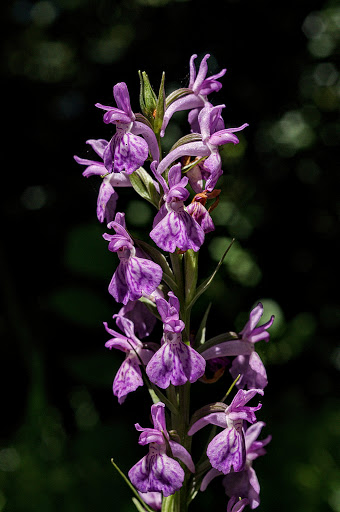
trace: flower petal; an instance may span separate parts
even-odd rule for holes
[[[117,373],[113,382],[113,391],[114,395],[118,397],[118,401],[121,405],[124,402],[127,395],[129,393],[136,390],[139,386],[143,386],[143,381],[140,368],[138,364],[138,360],[135,358],[127,357],[120,367]]]
[[[229,473],[233,467],[234,471],[242,471],[244,467],[246,459],[246,452],[243,432],[232,427],[224,430],[214,437],[212,441],[208,444],[207,453],[208,457],[212,466],[225,474]]]
[[[149,454],[144,457],[131,468],[128,475],[133,485],[141,492],[162,492],[165,497],[173,494],[182,487],[184,479],[184,472],[179,463],[173,459],[164,454],[150,452]]]

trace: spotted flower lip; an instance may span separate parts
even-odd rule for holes
[[[167,431],[165,417],[165,405],[161,401],[151,407],[151,415],[154,428],[143,428],[137,423],[135,427],[137,431],[141,432],[138,443],[144,446],[149,444],[149,453],[145,456],[130,469],[128,475],[132,483],[139,492],[162,492],[165,497],[173,494],[182,487],[184,479],[184,471],[180,465],[174,458],[181,460],[188,468],[192,472],[196,471],[190,454],[182,445],[170,439],[169,433]],[[167,453],[167,444],[171,450],[171,457]]]
[[[272,440],[270,435],[261,441],[257,439],[266,423],[259,421],[248,427],[245,433],[246,461],[244,470],[239,472],[231,472],[224,476],[222,483],[225,489],[226,494],[232,499],[238,500],[240,498],[247,500],[251,509],[257,508],[260,503],[259,492],[260,494],[260,486],[255,472],[252,466],[252,462],[258,457],[266,454],[265,446]],[[212,467],[204,477],[199,490],[204,491],[212,480],[223,473]]]
[[[178,247],[182,252],[191,249],[197,252],[204,241],[205,234],[203,229],[193,216],[189,213],[184,205],[184,201],[189,197],[189,191],[185,188],[188,182],[188,177],[181,177],[181,164],[176,164],[170,168],[168,176],[169,186],[161,175],[155,172],[156,176],[163,188],[165,202],[154,219],[153,228],[150,234],[151,239],[163,250],[173,253]]]
[[[255,412],[261,408],[261,403],[254,407],[246,406],[246,403],[258,393],[263,395],[263,390],[259,389],[253,389],[247,391],[239,390],[229,406],[225,405],[225,410],[220,412],[215,412],[209,413],[198,420],[189,428],[188,435],[192,435],[205,426],[209,424],[216,425],[223,428],[221,432],[215,436],[209,444],[207,450],[207,454],[212,467],[227,475],[231,470],[238,471],[243,471],[246,461],[246,451],[245,438],[243,428],[243,421],[245,420],[253,424],[256,420]]]
[[[163,336],[161,348],[153,355],[146,368],[146,372],[151,382],[163,389],[168,388],[170,384],[177,386],[185,384],[188,381],[192,383],[199,379],[204,373],[206,364],[204,358],[193,349],[182,341],[181,333],[185,326],[183,322],[179,317],[179,302],[177,297],[171,292],[168,293],[169,301],[162,299],[156,299],[156,304],[163,321]]]
[[[104,233],[103,238],[109,242],[109,250],[117,253],[120,261],[109,285],[109,293],[114,297],[117,302],[121,302],[125,305],[130,301],[136,300],[143,296],[150,296],[160,284],[162,277],[162,268],[151,260],[138,256],[132,239],[125,228],[125,214],[117,212],[114,222],[108,223],[108,228],[114,229],[116,233],[115,235]]]
[[[102,182],[99,190],[97,204],[97,217],[100,222],[111,222],[114,218],[118,196],[118,195],[114,188],[121,187],[132,187],[129,177],[124,172],[112,174],[107,174],[107,170],[103,162],[86,159],[74,156],[75,161],[79,164],[87,166],[83,173],[83,177],[89,177],[95,175],[102,177]],[[90,145],[97,154],[103,159],[104,152],[109,143],[104,139],[91,139],[85,142]]]
[[[153,160],[159,161],[159,149],[156,137],[151,128],[146,124],[136,120],[136,117],[131,108],[129,92],[126,83],[122,82],[115,85],[113,89],[113,95],[118,107],[107,106],[96,102],[96,107],[106,111],[104,115],[103,119],[106,124],[116,124],[116,132],[106,147],[103,156],[104,165],[108,171],[118,173],[124,171],[128,174],[132,174],[136,170],[143,165],[147,158],[150,150]]]
[[[198,56],[194,53],[190,59],[190,73],[189,88],[192,92],[176,100],[166,109],[162,124],[161,137],[165,135],[165,130],[171,118],[175,112],[191,109],[201,109],[208,102],[207,97],[210,93],[215,92],[221,89],[222,85],[217,79],[220,78],[226,73],[226,69],[223,69],[218,73],[207,78],[208,67],[207,62],[211,54],[206,54],[203,58],[200,64],[198,73],[196,75],[195,60]]]

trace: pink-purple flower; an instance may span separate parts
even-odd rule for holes
[[[127,318],[123,317],[119,317],[119,326],[125,334],[123,334],[108,327],[108,323],[104,322],[105,330],[113,337],[105,343],[105,347],[112,349],[112,348],[120,350],[126,354],[125,359],[118,371],[113,382],[113,394],[118,397],[118,401],[121,405],[125,400],[127,395],[131,392],[135,391],[138,387],[143,385],[143,380],[140,367],[141,364],[146,365],[151,358],[154,352],[158,348],[156,344],[149,343],[147,348],[135,335],[133,322]],[[114,315],[117,324],[118,315]]]
[[[192,472],[196,471],[191,457],[187,450],[180,444],[171,439],[167,431],[165,417],[165,406],[161,401],[151,407],[151,414],[154,428],[143,428],[137,423],[135,427],[137,431],[141,432],[138,443],[144,446],[149,444],[149,453],[145,456],[130,469],[128,475],[132,483],[138,491],[143,493],[150,492],[162,492],[165,497],[173,494],[182,487],[185,475],[184,471],[179,463],[175,458],[181,460],[188,468]],[[167,447],[170,447],[170,453],[167,453]]]
[[[161,207],[154,220],[153,228],[150,234],[151,239],[163,250],[173,253],[178,248],[184,252],[191,249],[198,251],[204,240],[204,230],[191,214],[189,214],[183,202],[189,197],[189,191],[185,188],[188,182],[188,177],[181,177],[181,163],[170,167],[168,178],[169,186],[162,176],[155,171],[155,175],[163,187],[164,195],[164,203]]]
[[[249,320],[245,326],[239,334],[239,339],[220,343],[202,352],[203,357],[207,360],[227,356],[236,356],[232,363],[230,370],[231,375],[235,379],[240,375],[236,384],[238,388],[249,388],[247,389],[257,388],[264,389],[268,382],[265,368],[259,356],[255,350],[255,343],[261,340],[269,341],[270,335],[267,329],[274,323],[274,316],[271,316],[270,320],[261,326],[256,327],[263,313],[263,307],[262,303],[258,303],[256,307],[251,311]]]
[[[207,455],[213,468],[226,474],[233,470],[237,472],[244,469],[246,461],[246,449],[243,425],[244,420],[253,423],[256,421],[255,411],[259,410],[263,404],[252,407],[244,405],[258,393],[263,395],[262,389],[253,389],[247,391],[239,390],[232,401],[229,406],[223,404],[223,411],[211,412],[201,418],[194,423],[188,431],[188,435],[192,435],[205,426],[209,424],[216,425],[224,429],[212,439],[207,448]]]
[[[174,162],[184,156],[190,156],[207,157],[200,166],[204,173],[204,179],[206,175],[205,190],[212,191],[215,187],[218,179],[222,174],[222,162],[218,147],[231,142],[235,144],[239,143],[239,139],[233,133],[242,130],[249,125],[246,123],[239,127],[233,128],[217,129],[220,122],[223,105],[213,107],[208,103],[199,113],[198,118],[202,140],[185,143],[170,151],[165,158],[161,160],[156,171],[161,174]]]
[[[73,156],[77,163],[88,166],[83,172],[83,176],[87,177],[95,175],[102,177],[102,182],[99,190],[97,202],[97,217],[100,222],[111,222],[114,218],[118,195],[114,188],[121,187],[132,187],[129,177],[127,176],[125,172],[108,174],[104,164],[105,163]],[[108,145],[107,141],[103,139],[94,140],[93,138],[85,142],[90,145],[97,154],[103,159],[104,152]]]
[[[163,335],[161,348],[153,355],[146,368],[146,372],[151,382],[165,390],[170,384],[177,386],[185,384],[188,380],[191,384],[204,375],[206,360],[191,347],[183,342],[181,333],[185,327],[184,323],[179,317],[180,306],[178,298],[171,292],[168,293],[169,301],[167,301],[163,298],[156,299],[157,309],[161,316],[163,323]]]
[[[153,160],[159,161],[159,150],[157,140],[155,135],[151,128],[145,123],[137,120],[131,108],[129,93],[126,83],[122,82],[115,85],[113,89],[113,93],[117,107],[108,106],[97,103],[96,106],[106,111],[103,119],[106,124],[112,123],[116,125],[116,132],[105,149],[103,157],[106,169],[110,172],[120,172],[124,171],[128,174],[132,173],[137,169],[142,166],[148,157],[150,151]]]
[[[143,296],[150,296],[159,285],[162,279],[162,270],[160,266],[151,260],[140,256],[139,250],[135,248],[132,240],[125,227],[125,217],[123,213],[117,213],[114,220],[108,224],[108,228],[116,230],[114,235],[104,233],[103,238],[109,242],[109,250],[118,254],[119,260],[119,264],[113,276],[109,285],[109,293],[114,297],[117,302],[121,302],[125,305],[130,301],[136,300]]]
[[[166,128],[173,114],[178,111],[189,110],[194,109],[198,112],[208,102],[207,97],[209,93],[216,92],[221,89],[222,85],[217,78],[221,78],[225,73],[227,69],[223,69],[218,73],[209,77],[207,77],[208,68],[207,61],[210,55],[206,54],[203,58],[200,64],[198,73],[196,75],[195,60],[198,56],[195,54],[190,57],[190,78],[188,88],[191,92],[179,98],[171,103],[165,112],[162,126],[161,135],[163,137]]]
[[[248,427],[245,433],[246,459],[245,467],[243,471],[235,472],[231,472],[224,476],[222,483],[225,489],[226,494],[230,497],[230,509],[235,510],[231,507],[241,499],[247,500],[251,509],[257,508],[260,503],[260,487],[256,473],[252,466],[253,461],[258,457],[263,455],[267,452],[264,447],[272,440],[270,435],[261,441],[257,439],[265,423],[260,421]],[[213,467],[204,477],[201,484],[200,490],[204,491],[213,478],[224,474]]]

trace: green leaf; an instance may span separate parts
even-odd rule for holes
[[[190,304],[195,295],[198,275],[198,252],[194,252],[191,248],[184,253],[184,272],[185,292],[185,296],[186,304]]]
[[[138,169],[129,176],[132,186],[137,193],[144,199],[145,199],[158,209],[160,197],[159,193],[157,191],[153,180],[147,171],[141,167]]]
[[[167,108],[176,100],[182,97],[191,93],[192,93],[192,90],[188,88],[181,88],[177,89],[171,93],[166,97],[166,108]]]
[[[143,113],[148,119],[152,124],[154,119],[153,114],[156,108],[157,104],[157,99],[156,95],[151,86],[148,76],[143,70],[143,72],[139,71],[140,87],[140,92],[139,96],[140,106]]]
[[[165,77],[165,73],[163,72],[160,86],[158,99],[157,104],[155,117],[154,122],[154,129],[156,136],[160,133],[163,121],[165,109],[165,91],[164,87]]]
[[[210,303],[207,308],[205,312],[201,322],[195,338],[195,346],[199,346],[204,344],[205,343],[206,325],[207,320],[211,307],[211,303]]]
[[[204,352],[208,349],[214,346],[227,341],[238,340],[239,336],[235,333],[230,331],[211,338],[199,347],[197,349],[198,352]]]
[[[232,246],[235,240],[234,237],[220,260],[215,270],[212,275],[208,278],[197,288],[196,293],[189,305],[187,307],[191,309],[193,305],[200,296],[201,295],[207,290],[214,278],[219,269],[222,264],[225,257]]]
[[[172,147],[170,151],[172,151],[177,148],[183,145],[188,143],[200,141],[202,140],[202,136],[200,134],[194,133],[190,133],[192,134],[188,134],[180,138]]]

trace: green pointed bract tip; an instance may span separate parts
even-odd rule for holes
[[[139,71],[140,85],[140,93],[139,98],[141,110],[142,112],[152,125],[153,127],[155,116],[155,112],[157,108],[157,97],[151,86],[148,76],[143,70],[143,72]]]
[[[154,130],[157,136],[160,133],[163,122],[164,115],[165,109],[165,100],[166,102],[165,93],[165,89],[164,85],[165,81],[165,73],[163,72],[160,86],[159,91],[156,110],[154,114]]]
[[[224,402],[231,392],[234,387],[237,383],[241,376],[241,374],[238,374],[238,375],[229,388],[225,395],[221,401],[222,402]]]

